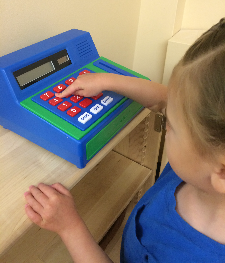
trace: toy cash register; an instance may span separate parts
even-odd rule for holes
[[[9,54],[0,58],[0,125],[18,134],[74,164],[79,168],[83,168],[94,155],[113,137],[142,109],[141,105],[125,97],[110,91],[104,91],[96,96],[89,98],[84,98],[80,96],[72,96],[62,99],[54,96],[54,94],[63,90],[74,81],[81,74],[97,72],[107,72],[129,76],[146,78],[139,74],[123,67],[105,58],[99,56],[89,32],[73,29],[35,44]]]

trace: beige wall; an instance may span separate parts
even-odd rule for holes
[[[223,17],[225,17],[225,1],[221,0],[207,0],[207,4],[202,0],[186,0],[183,16],[181,24],[181,30],[170,39],[169,38],[166,57],[163,78],[163,84],[167,85],[172,72],[173,67],[174,67],[184,54],[186,51],[201,34],[206,30],[216,23]],[[161,164],[161,172],[168,161],[166,154],[166,151],[164,151]]]
[[[185,3],[185,0],[142,0],[141,3],[140,16],[135,53],[133,68],[137,71],[147,76],[151,79],[158,82],[162,82],[163,71],[166,53],[167,44],[168,40],[173,36],[173,34],[179,30],[181,26]]]
[[[225,17],[225,1],[223,0],[186,0],[186,2],[183,19],[182,24],[182,28],[185,29],[206,29],[210,27],[214,24],[217,23],[220,18]]]
[[[168,40],[177,32],[181,29],[207,29],[217,22],[221,17],[225,17],[225,0],[150,0],[142,0],[141,3],[140,16],[134,60],[133,69],[147,76],[155,81],[162,82],[164,69],[164,65]]]
[[[162,82],[168,40],[177,32],[181,29],[207,29],[225,15],[225,0],[207,0],[207,5],[205,0],[112,0],[88,0],[84,1],[74,0],[40,0],[36,1],[32,0],[2,0],[0,3],[0,56],[1,56],[60,33],[72,28],[76,28],[90,32],[100,55],[104,56],[145,75],[155,81]]]
[[[207,6],[204,0],[186,0],[183,11],[182,18],[180,21],[180,31],[168,40],[167,52],[162,83],[167,85],[173,68],[184,54],[186,51],[201,34],[219,21],[223,17],[225,17],[225,1],[221,0],[207,0]]]
[[[167,85],[173,68],[184,54],[186,51],[201,34],[219,21],[223,17],[225,17],[225,1],[219,0],[207,0],[207,6],[204,1],[200,0],[186,0],[184,6],[182,19],[180,21],[180,31],[168,40],[166,59],[164,67],[163,81],[161,82],[166,85]]]
[[[74,0],[37,0],[0,0],[0,56],[1,56],[24,47],[73,28],[84,30],[90,32],[98,50],[99,54],[113,60],[130,68],[132,67],[133,61],[141,0],[115,0],[111,1],[107,0],[88,0],[84,1]]]

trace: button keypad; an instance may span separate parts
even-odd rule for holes
[[[123,96],[110,91],[104,91],[100,93],[95,96],[88,98],[82,96],[76,95],[71,95],[64,98],[55,97],[55,93],[61,92],[67,88],[67,86],[72,84],[77,78],[80,75],[93,72],[90,70],[84,69],[79,72],[69,77],[49,88],[44,90],[41,94],[36,95],[31,99],[45,108],[64,119],[75,126],[81,130],[85,130],[93,124],[119,102],[123,97]]]

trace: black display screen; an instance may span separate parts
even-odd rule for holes
[[[63,50],[58,52],[54,54],[36,62],[16,71],[12,73],[16,79],[18,84],[19,84],[21,90],[22,90],[35,83],[66,67],[72,63],[70,59],[66,49]]]

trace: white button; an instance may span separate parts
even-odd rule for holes
[[[78,118],[78,121],[82,123],[83,124],[84,124],[92,118],[92,115],[86,112]]]
[[[103,106],[99,104],[97,104],[91,108],[90,111],[91,112],[94,114],[96,114],[100,112],[103,108]]]
[[[113,100],[113,98],[108,96],[105,97],[105,98],[101,100],[101,103],[106,106],[110,104]]]

